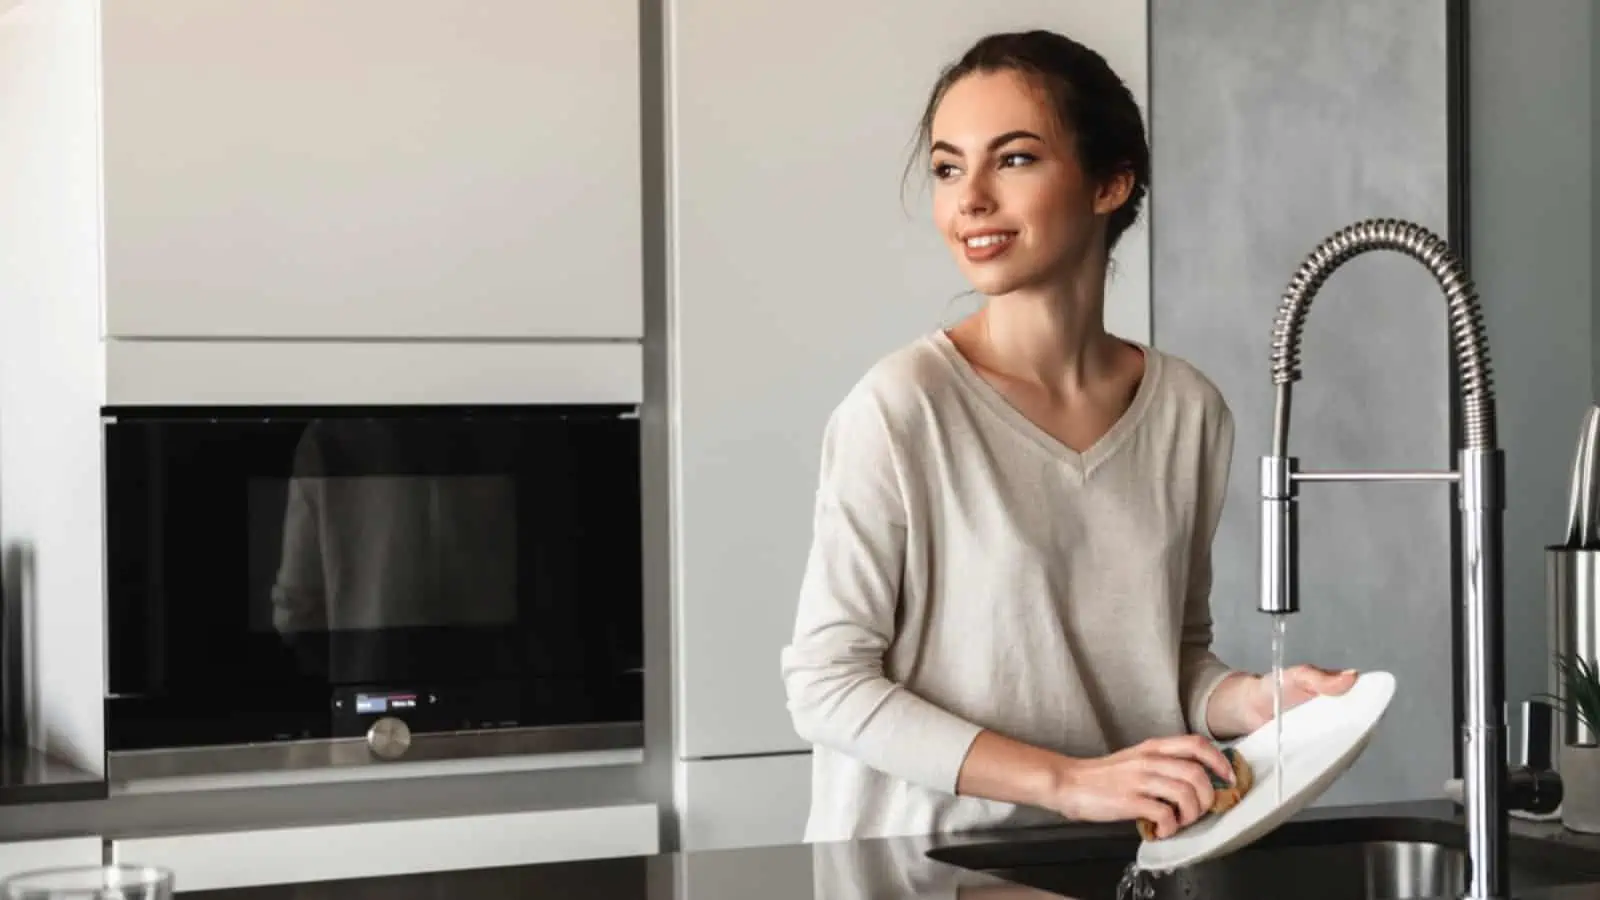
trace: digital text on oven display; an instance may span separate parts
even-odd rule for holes
[[[411,694],[383,695],[358,694],[356,698],[357,714],[382,713],[392,710],[412,709],[416,706],[416,696]]]

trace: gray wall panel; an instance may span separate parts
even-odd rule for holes
[[[1257,611],[1257,459],[1268,449],[1271,419],[1270,332],[1279,297],[1296,266],[1321,239],[1346,224],[1373,216],[1398,216],[1447,233],[1446,3],[1355,0],[1338,4],[1286,4],[1265,0],[1221,0],[1203,4],[1156,0],[1152,7],[1153,329],[1156,345],[1190,359],[1218,383],[1235,411],[1238,438],[1228,499],[1217,541],[1213,607],[1219,652],[1235,665],[1263,669],[1270,663],[1270,621]],[[1301,613],[1289,620],[1288,659],[1395,672],[1400,690],[1376,741],[1350,774],[1323,796],[1322,803],[1437,796],[1452,767],[1449,502],[1442,486],[1317,486],[1302,491]],[[1321,291],[1309,317],[1289,448],[1307,468],[1441,467],[1449,461],[1445,307],[1427,272],[1408,259],[1388,254],[1349,262]]]
[[[1507,697],[1514,706],[1546,687],[1549,671],[1546,641],[1545,546],[1562,537],[1571,461],[1581,420],[1592,397],[1592,287],[1589,262],[1594,246],[1591,219],[1589,35],[1592,0],[1552,0],[1523,4],[1469,0],[1469,195],[1472,265],[1492,346],[1506,474],[1505,552]]]

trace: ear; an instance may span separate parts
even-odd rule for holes
[[[1101,215],[1108,215],[1118,209],[1127,202],[1134,188],[1135,180],[1132,171],[1127,169],[1120,169],[1100,185],[1096,193],[1094,204],[1094,213]]]

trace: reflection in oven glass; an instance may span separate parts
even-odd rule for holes
[[[293,474],[287,479],[251,479],[250,515],[257,538],[250,557],[253,581],[271,575],[266,590],[253,590],[252,625],[274,629],[293,649],[307,672],[339,683],[381,678],[391,667],[381,658],[386,642],[347,634],[340,640],[329,640],[328,632],[367,632],[420,627],[506,626],[516,622],[517,535],[515,483],[505,475],[443,474],[324,475],[347,468],[341,460],[357,458],[383,472],[410,468],[403,422],[379,420],[319,420],[307,426],[296,449]]]
[[[284,507],[282,552],[270,592],[272,627],[280,633],[348,629],[509,624],[515,616],[515,501],[509,479],[495,476],[373,476],[365,477],[296,477],[289,482]]]

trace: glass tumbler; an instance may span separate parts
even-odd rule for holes
[[[0,882],[0,900],[172,900],[174,893],[174,880],[171,872],[161,868],[135,865],[107,865],[45,869],[22,873]]]

